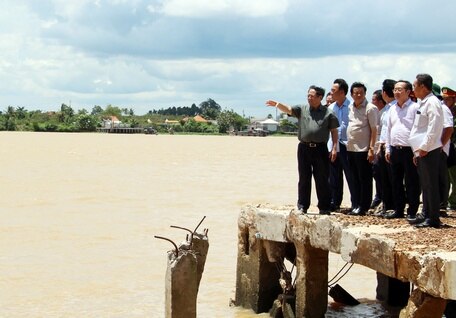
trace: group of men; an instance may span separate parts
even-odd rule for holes
[[[419,228],[426,227],[440,228],[440,208],[456,208],[456,158],[453,167],[448,169],[447,165],[453,131],[453,114],[456,97],[456,92],[447,87],[442,88],[442,93],[429,74],[418,74],[414,81],[385,79],[382,84],[382,89],[374,92],[370,103],[366,98],[367,88],[362,82],[355,82],[349,87],[346,81],[341,78],[334,80],[331,90],[325,97],[325,89],[313,85],[308,88],[307,104],[292,107],[273,100],[267,100],[266,105],[274,107],[298,119],[298,171],[299,175],[297,208],[306,214],[310,204],[312,174],[314,178],[320,214],[329,214],[340,209],[343,197],[344,175],[350,194],[351,207],[348,215],[363,216],[382,202],[382,208],[375,215],[389,219],[407,217],[408,222]],[[421,196],[423,205],[422,213],[417,214]],[[376,185],[376,194],[373,200],[373,177]],[[449,198],[450,182],[453,192]],[[326,96],[326,106],[321,103]],[[348,93],[352,96],[351,102],[347,97]]]

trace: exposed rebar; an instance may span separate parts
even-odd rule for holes
[[[154,236],[155,238],[165,240],[171,243],[172,243],[175,248],[175,252],[174,250],[175,257],[178,257],[178,248],[176,244],[171,240],[167,238],[160,236]]]

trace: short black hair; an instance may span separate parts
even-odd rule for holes
[[[383,104],[387,104],[386,103],[383,98],[382,94],[382,90],[381,89],[377,89],[379,90],[374,91],[373,95],[377,98],[375,99],[382,101]]]
[[[422,73],[416,76],[416,80],[417,80],[419,84],[423,84],[429,91],[432,91],[433,79],[430,74]]]
[[[345,96],[348,92],[348,85],[346,81],[343,79],[339,78],[334,80],[333,84],[338,84],[339,86],[339,90],[343,90],[345,94]]]
[[[409,81],[405,80],[399,80],[395,83],[400,83],[398,82],[404,83],[406,87],[405,88],[410,91],[414,90],[413,89],[413,86],[412,85]]]
[[[353,94],[354,87],[355,88],[363,88],[365,94],[367,91],[367,89],[365,85],[361,82],[355,82],[351,85],[350,89],[350,93]]]
[[[311,85],[309,88],[310,91],[312,89],[316,91],[316,95],[319,96],[323,97],[325,94],[325,89],[322,88],[315,85]]]
[[[387,96],[391,98],[394,98],[394,92],[393,92],[395,84],[397,83],[395,80],[391,79],[385,79],[382,84],[382,91],[384,91]]]

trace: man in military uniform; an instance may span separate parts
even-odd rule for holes
[[[450,151],[448,165],[449,180],[451,188],[451,192],[448,198],[448,209],[452,210],[456,210],[456,163],[453,152],[454,150],[454,145],[456,142],[456,134],[454,131],[451,138]],[[453,118],[456,119],[456,109],[455,105],[456,101],[456,91],[448,87],[442,87],[441,94],[443,99],[443,103],[448,107],[453,115]]]

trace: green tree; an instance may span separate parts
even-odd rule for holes
[[[213,100],[209,98],[207,101],[202,102],[199,106],[201,110],[203,118],[215,120],[217,118],[221,111],[221,106],[218,104]]]
[[[225,133],[231,129],[237,130],[241,130],[243,126],[247,125],[248,124],[248,120],[244,118],[232,110],[226,110],[226,109],[221,112],[217,118],[217,121],[220,133]]]
[[[102,107],[97,105],[95,105],[92,109],[91,114],[94,115],[101,115],[104,111]]]
[[[76,129],[79,131],[86,131],[84,132],[96,131],[96,129],[98,122],[97,118],[95,116],[87,114],[79,114],[77,118],[76,125]]]
[[[120,108],[115,106],[109,105],[108,105],[105,110],[104,109],[103,115],[108,116],[115,116],[119,118],[121,117],[122,112]]]
[[[65,105],[67,104],[62,104],[61,107],[60,112],[58,116],[59,117],[59,121],[63,123],[68,123],[72,120],[74,115],[74,111],[71,106]]]

